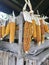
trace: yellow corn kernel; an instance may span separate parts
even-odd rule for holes
[[[13,43],[14,42],[15,34],[15,29],[16,25],[15,27],[15,22],[10,22],[10,43]]]
[[[8,23],[6,27],[6,29],[5,36],[9,34],[10,32],[10,23]]]
[[[0,38],[2,38],[2,27],[0,25]]]
[[[41,41],[41,30],[40,25],[36,25],[37,36],[36,40],[37,38],[37,42],[40,47]]]
[[[2,26],[2,37],[4,37],[5,33],[5,26]]]

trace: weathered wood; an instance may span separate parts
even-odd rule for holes
[[[17,58],[17,64],[15,65],[24,65],[24,59],[23,58],[19,59],[21,58]]]
[[[15,56],[11,55],[9,55],[8,63],[9,62],[8,64],[11,65],[15,65]]]
[[[7,52],[3,52],[3,65],[8,65],[8,56]]]
[[[3,65],[3,51],[0,51],[0,65]]]

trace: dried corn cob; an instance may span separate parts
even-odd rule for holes
[[[2,27],[0,25],[0,40],[2,37]]]
[[[45,35],[41,35],[41,42],[44,43]]]
[[[35,40],[36,40],[36,24],[35,20],[32,20],[32,27],[33,27],[32,31],[32,35]]]
[[[47,24],[45,23],[44,27],[45,31],[45,32],[49,33],[49,29]]]
[[[41,42],[41,32],[40,21],[38,17],[36,17],[36,29],[37,33],[36,31],[37,35],[36,33],[37,37],[36,37],[38,45],[40,46]]]
[[[6,27],[5,28],[6,21],[4,20],[2,20],[2,37],[3,39],[5,35]]]
[[[41,28],[41,42],[44,43],[44,36],[45,32],[44,27],[44,23],[42,19],[40,19],[40,22],[41,26],[40,24]]]
[[[41,30],[40,25],[36,25],[37,36],[36,40],[37,38],[37,42],[40,47],[41,41]]]
[[[9,34],[10,32],[10,23],[8,23],[6,27],[6,29],[5,36]]]
[[[41,28],[41,34],[44,34],[45,32],[44,27],[44,23],[42,19],[40,21],[41,26],[40,24]]]
[[[15,34],[15,29],[16,25],[15,27],[15,22],[10,22],[10,43],[13,43],[14,42]]]
[[[10,23],[8,23],[6,27],[6,29],[5,36],[9,34],[10,34]],[[19,28],[20,27],[16,26],[16,30],[19,30]]]
[[[31,26],[32,24],[28,22],[25,22],[24,27],[24,51],[27,52],[29,51],[30,47],[31,37],[32,32],[31,28],[32,30]]]
[[[2,26],[2,39],[5,35],[5,26]]]

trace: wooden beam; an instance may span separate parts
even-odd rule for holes
[[[3,0],[4,3],[9,6],[15,10],[19,12],[21,11],[21,8],[14,4],[8,0]]]

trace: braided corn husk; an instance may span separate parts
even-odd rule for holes
[[[15,26],[16,28],[15,22],[10,22],[10,43],[13,43],[15,38]]]
[[[30,48],[31,37],[32,33],[32,27],[31,26],[32,24],[28,22],[25,22],[24,27],[24,41],[23,39],[24,45],[23,43],[24,51],[27,52],[28,52]]]

